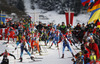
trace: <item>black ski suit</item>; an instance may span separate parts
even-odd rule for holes
[[[9,64],[9,59],[6,57],[10,56],[13,56],[15,60],[17,58],[13,55],[9,53],[5,53],[5,52],[1,54],[0,55],[1,56],[3,56],[3,60],[2,60],[1,64]]]

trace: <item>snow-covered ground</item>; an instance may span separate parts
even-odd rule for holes
[[[37,64],[72,64],[71,58],[72,56],[69,51],[68,52],[66,47],[65,52],[65,58],[63,59],[60,58],[62,54],[62,43],[59,44],[59,49],[60,47],[59,53],[55,45],[50,49],[48,49],[49,45],[51,44],[48,44],[48,46],[41,46],[42,50],[42,56],[38,56],[40,55],[36,53],[37,54],[32,55],[32,56],[40,58],[44,58],[42,59],[34,59],[37,61],[33,61],[30,59],[26,59],[30,57],[26,54],[25,50],[23,56],[23,62],[22,63],[18,61],[20,60],[18,60],[20,56],[20,45],[16,51],[14,51],[14,49],[16,46],[15,42],[11,43],[13,42],[11,40],[9,44],[6,44],[8,45],[7,48],[5,43],[4,45],[3,42],[7,42],[3,40],[1,41],[0,42],[0,54],[4,52],[5,49],[9,50],[7,51],[15,55],[17,59],[15,61],[14,58],[9,56],[8,58],[10,59],[10,64],[34,64],[32,63]],[[76,50],[76,52],[73,50],[74,54],[77,54],[75,53],[79,51],[80,50]],[[40,45],[42,44],[43,45],[44,42],[42,41],[41,40]],[[0,63],[2,61],[2,57],[0,57]],[[60,57],[59,55],[60,53]],[[12,52],[13,51],[15,52]]]

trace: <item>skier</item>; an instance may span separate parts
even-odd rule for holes
[[[67,47],[70,51],[73,57],[74,57],[74,55],[70,47],[69,41],[68,40],[66,36],[64,34],[63,37],[64,35],[63,40],[63,50],[62,57],[60,58],[64,58],[64,52],[66,45]]]
[[[47,39],[47,33],[45,27],[43,27],[41,31],[42,32],[41,36],[41,40],[44,41],[46,47],[47,45],[46,41]]]
[[[12,38],[14,42],[14,38],[15,32],[16,30],[12,27],[9,28],[8,37],[8,42],[9,44],[9,39]]]
[[[36,27],[39,32],[40,34],[41,32],[42,26],[43,28],[42,22],[39,21],[39,25],[36,26]]]
[[[6,49],[5,52],[1,54],[0,55],[1,56],[3,56],[3,60],[2,60],[1,64],[9,64],[9,61],[8,56],[13,56],[15,60],[17,58],[12,54],[8,53]]]
[[[66,32],[66,27],[64,22],[62,22],[62,25],[60,26],[60,30],[64,35]]]
[[[39,41],[39,37],[40,33],[36,32],[38,31],[36,30],[33,37],[32,38],[31,44],[32,52],[33,54],[33,49],[35,45],[39,53],[39,55],[41,55],[40,50]]]
[[[55,44],[56,46],[56,43],[58,48],[58,41],[59,43],[61,33],[60,30],[57,29],[53,35],[54,37],[53,36],[53,41],[50,47],[49,47],[50,49],[52,45]]]
[[[72,43],[77,49],[79,49],[75,44],[75,42],[73,38],[72,39],[73,35],[72,37],[72,31],[69,29],[67,29],[66,36],[67,37],[69,42],[70,42],[70,43],[72,47]]]
[[[47,40],[47,45],[49,41],[49,40],[54,38],[55,30],[55,28],[53,26],[49,31],[49,36]]]
[[[23,35],[21,41],[16,43],[17,45],[18,46],[21,42],[21,48],[20,46],[21,51],[20,58],[20,62],[22,62],[23,58],[22,60],[23,51],[25,50],[29,56],[30,56],[31,60],[35,60],[34,59],[33,55],[32,57],[29,51],[27,49],[26,42],[30,47],[31,49],[30,43],[26,41],[25,37]],[[15,51],[17,48],[16,46]]]

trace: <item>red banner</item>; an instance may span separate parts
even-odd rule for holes
[[[73,25],[73,21],[74,13],[72,13],[74,12],[70,13],[70,24]]]
[[[73,25],[73,23],[74,13],[72,11],[69,16],[69,12],[65,12],[66,18],[66,25],[70,24]]]
[[[66,25],[70,24],[69,23],[69,13],[67,12],[65,12],[66,18]]]

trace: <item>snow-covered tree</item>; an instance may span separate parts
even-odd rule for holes
[[[54,10],[55,6],[54,8],[54,3],[56,3],[52,0],[38,0],[38,2],[39,8],[50,11],[53,10]]]
[[[17,7],[18,9],[24,11],[24,4],[22,0],[18,0]]]

